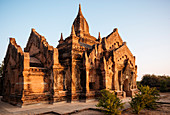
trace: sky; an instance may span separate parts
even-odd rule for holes
[[[134,0],[61,0],[5,0],[0,0],[0,62],[2,62],[5,56],[9,42],[9,38],[11,37],[15,38],[17,43],[24,49],[25,48],[32,28],[34,28],[37,32],[45,37],[50,45],[56,47],[60,38],[61,33],[63,33],[63,37],[65,38],[69,36],[71,32],[71,26],[78,12],[79,2],[81,5],[82,11],[84,16],[88,22],[91,35],[97,38],[100,31],[101,37],[105,37],[111,33],[114,28],[118,28],[118,31],[122,39],[127,42],[127,45],[131,51],[136,57],[136,64],[138,67],[138,76],[137,80],[141,80],[142,76],[146,74],[166,75],[170,75],[170,0],[140,0],[142,1]]]

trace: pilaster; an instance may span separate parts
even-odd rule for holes
[[[87,52],[85,52],[85,60],[86,74],[86,93],[89,93],[89,71],[90,65],[88,61],[90,61],[88,59]]]

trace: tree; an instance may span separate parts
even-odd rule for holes
[[[160,85],[160,90],[161,92],[165,92],[168,91],[167,86],[167,82],[165,80],[161,80]]]
[[[170,76],[166,75],[153,75],[155,74],[151,75],[148,74],[144,75],[140,83],[142,85],[147,86],[147,85],[151,87],[155,87],[159,89],[160,89],[161,92],[165,92],[170,90],[168,90],[169,88],[167,87],[170,87]]]
[[[152,75],[148,74],[147,74],[145,75],[144,75],[142,79],[141,84],[147,86],[147,85],[151,87],[158,87],[159,85],[159,77],[153,74]]]

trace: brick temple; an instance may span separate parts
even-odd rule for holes
[[[66,102],[77,101],[85,101],[89,99],[94,99],[98,96],[101,89],[107,89],[111,91],[115,91],[119,98],[120,97],[133,96],[137,91],[136,81],[137,75],[137,67],[135,64],[135,58],[127,46],[120,36],[116,27],[108,36],[102,38],[99,32],[98,38],[96,38],[89,33],[89,27],[87,22],[83,15],[81,9],[80,4],[77,16],[74,21],[71,28],[71,34],[64,39],[62,34],[57,47],[55,49],[53,46],[49,45],[45,37],[37,33],[35,29],[32,29],[31,33],[26,46],[23,51],[21,47],[17,44],[15,38],[10,38],[10,40],[4,61],[3,88],[3,96],[2,100],[12,104],[21,106],[30,104],[43,103],[54,103],[62,101],[68,101]]]

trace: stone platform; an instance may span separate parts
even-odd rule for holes
[[[71,113],[75,111],[78,111],[91,108],[94,109],[98,108],[95,105],[99,102],[92,100],[90,102],[90,100],[85,103],[86,102],[77,102],[79,101],[70,103],[62,102],[56,103],[49,105],[51,104],[43,104],[31,105],[25,106],[21,108],[21,107],[14,106],[10,104],[0,101],[0,115],[5,115],[3,114],[7,115],[16,114],[22,115],[29,114],[29,115],[36,114],[41,114],[51,112],[52,114],[52,112],[60,115],[65,114]],[[123,102],[127,102],[131,99],[130,98],[127,98],[123,99]],[[129,105],[127,104],[129,103],[125,104],[126,109]],[[2,98],[1,96],[0,98]]]

